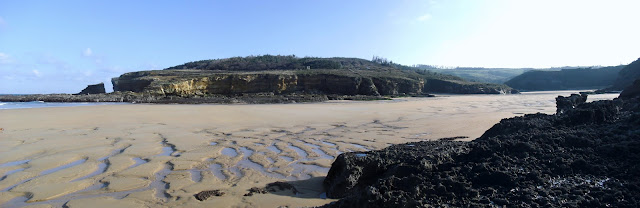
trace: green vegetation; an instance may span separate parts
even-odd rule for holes
[[[465,81],[462,78],[455,76],[420,69],[395,63],[384,58],[376,56],[370,61],[365,59],[336,57],[332,58],[307,57],[301,58],[291,55],[264,55],[260,56],[236,57],[229,58],[205,60],[190,62],[180,65],[168,68],[165,70],[205,70],[246,72],[255,71],[270,71],[295,70],[297,74],[304,74],[323,73],[358,76],[373,77],[379,76],[406,77],[408,76],[413,78],[422,77],[437,79]]]
[[[429,70],[434,72],[458,76],[465,79],[470,81],[481,82],[496,83],[501,84],[516,76],[517,76],[527,71],[534,70],[529,68],[477,68],[469,67],[445,68],[441,68],[425,65],[418,65],[417,68],[425,70]]]
[[[493,83],[502,84],[508,81],[517,76],[530,71],[556,71],[577,69],[596,68],[602,68],[600,67],[564,67],[542,68],[537,69],[531,68],[494,68],[472,67],[467,67],[445,68],[436,66],[428,65],[416,65],[415,68],[446,74],[457,76],[465,79],[469,81]]]
[[[622,66],[616,66],[597,68],[564,69],[559,71],[529,71],[513,78],[505,83],[509,86],[519,90],[526,90],[530,91],[541,90],[556,90],[579,89],[593,89],[605,87],[612,85],[617,77],[619,72],[625,66],[621,65]]]
[[[191,62],[168,68],[169,70],[174,69],[189,69],[212,70],[235,71],[253,71],[276,70],[295,70],[311,68],[312,69],[331,69],[354,68],[378,68],[383,66],[366,60],[353,58],[325,58],[309,57],[299,58],[294,55],[283,56],[281,55],[264,55],[260,56],[236,57],[221,59],[204,60]]]

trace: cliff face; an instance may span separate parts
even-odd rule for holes
[[[329,70],[325,71],[317,70],[312,73],[297,71],[273,71],[239,72],[192,70],[164,70],[160,71],[149,71],[126,73],[117,78],[112,79],[114,91],[123,91],[142,92],[160,96],[187,96],[216,94],[225,95],[236,95],[244,93],[265,93],[284,94],[297,93],[320,94],[359,95],[399,95],[403,94],[412,95],[430,92],[449,93],[488,93],[492,94],[511,93],[511,89],[503,85],[482,84],[457,81],[430,79],[410,74],[401,77],[397,74],[376,76],[364,75],[362,71],[356,70],[338,72]]]

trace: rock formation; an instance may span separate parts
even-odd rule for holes
[[[571,94],[569,97],[559,96],[556,99],[557,110],[556,111],[557,114],[561,114],[565,112],[567,112],[573,109],[579,105],[585,103],[587,99],[587,95],[585,94]]]
[[[225,192],[218,190],[205,190],[207,191],[202,191],[194,195],[194,196],[197,200],[202,201],[206,200],[214,196],[222,196],[226,194]]]
[[[505,119],[488,130],[479,138],[471,142],[449,141],[428,141],[394,145],[378,151],[344,153],[337,157],[324,182],[328,197],[342,199],[323,207],[502,207],[640,207],[640,133],[640,99],[639,95],[640,85],[626,89],[620,99],[583,103],[583,96],[576,95],[565,98],[558,98],[558,106],[571,106],[554,115],[534,114]]]
[[[104,83],[98,83],[100,84],[89,85],[84,89],[80,92],[75,95],[97,94],[106,93],[104,85]]]
[[[500,94],[517,92],[503,85],[476,83],[467,82],[459,80],[442,80],[418,76],[410,72],[389,75],[360,70],[343,71],[339,70],[318,70],[311,73],[304,71],[271,71],[249,72],[215,72],[200,70],[162,70],[127,73],[111,80],[115,91],[123,91],[142,92],[158,96],[179,96],[184,97],[216,94],[221,95],[234,95],[246,93],[263,93],[286,94],[296,93],[305,94],[367,95],[371,96],[388,95],[418,95],[433,92],[469,94]]]
[[[435,92],[469,94],[494,94],[518,92],[505,85],[468,82],[458,77],[425,71],[410,67],[392,63],[380,58],[372,61],[354,58],[298,58],[294,56],[265,56],[236,57],[225,59],[207,60],[191,62],[168,68],[164,70],[131,72],[112,79],[114,91],[126,91],[146,93],[156,96],[174,96],[185,97],[215,95],[229,95],[233,96],[246,93],[272,93],[276,95],[293,94],[338,95],[392,96],[401,95],[418,95]]]

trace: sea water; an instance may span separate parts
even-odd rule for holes
[[[0,102],[0,110],[7,109],[12,109],[33,108],[56,107],[65,107],[80,106],[103,105],[128,104],[126,103],[101,102],[70,102],[66,103],[54,102],[32,101],[34,102]]]

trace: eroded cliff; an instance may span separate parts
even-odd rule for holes
[[[157,96],[180,96],[185,97],[207,95],[237,95],[245,93],[263,93],[286,94],[294,93],[313,94],[362,95],[378,96],[395,95],[418,95],[428,93],[485,93],[490,94],[511,93],[512,89],[503,85],[499,85],[467,82],[459,80],[442,80],[430,78],[413,72],[393,72],[389,73],[360,70],[296,70],[239,72],[203,70],[158,70],[127,73],[111,80],[115,91],[127,91],[148,93]]]

